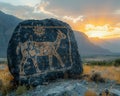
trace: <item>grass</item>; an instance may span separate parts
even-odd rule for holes
[[[103,78],[117,81],[119,84],[120,82],[120,66],[117,67],[113,66],[98,66],[94,65],[96,66],[84,65],[84,73],[82,74],[89,74],[90,75],[94,73],[100,73]]]
[[[7,67],[3,70],[0,70],[0,87],[2,88],[0,88],[2,92],[3,95],[5,95],[10,92],[12,88],[11,89],[12,86],[10,82],[13,80],[13,77],[10,73]]]
[[[5,96],[10,93],[13,89],[16,89],[13,87],[16,87],[12,85],[11,82],[13,79],[13,77],[10,73],[8,68],[7,66],[4,70],[0,70],[0,91],[1,91],[3,96]],[[15,91],[16,96],[17,95],[21,95],[21,94],[26,92],[28,89],[30,90],[34,89],[33,88],[31,85],[30,88],[28,88],[24,85],[21,86],[20,84]]]
[[[112,66],[114,65],[109,66],[99,65],[101,66],[97,65],[89,65],[91,64],[87,65],[83,64],[84,70],[83,74],[87,74],[88,76],[92,76],[88,78],[94,77],[93,78],[93,79],[96,78],[98,78],[95,80],[103,78],[117,81],[119,85],[120,83],[120,73],[119,75],[120,71],[120,66]],[[3,70],[0,70],[0,90],[1,90],[3,95],[4,95],[8,94],[11,90],[13,86],[12,87],[10,83],[13,79],[13,78],[9,71],[7,67]],[[27,91],[25,90],[27,90],[25,86],[24,85],[22,86],[18,86],[18,88],[16,90],[16,94],[21,94],[25,92]],[[91,96],[91,95],[88,95],[90,94],[94,94],[94,92],[92,92],[88,91],[85,96]],[[66,76],[65,74],[65,78],[68,78],[67,74]],[[119,63],[119,59],[118,61],[115,61]],[[97,96],[96,95],[92,95],[93,96]],[[90,80],[89,78],[88,81]]]
[[[120,66],[120,59],[114,59],[116,60],[111,60],[107,61],[109,60],[99,61],[84,61],[87,65],[96,66],[94,65],[101,66]]]
[[[88,90],[85,94],[85,96],[97,96],[97,94],[91,90]]]

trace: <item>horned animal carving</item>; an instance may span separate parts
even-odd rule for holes
[[[53,42],[41,42],[31,41],[27,41],[23,43],[19,43],[19,45],[17,47],[16,52],[18,55],[19,51],[20,51],[22,55],[22,59],[20,63],[20,74],[25,74],[24,71],[24,66],[26,62],[27,64],[27,59],[30,58],[31,58],[35,67],[37,72],[41,72],[38,65],[37,58],[39,56],[48,56],[49,60],[49,62],[50,70],[54,70],[54,68],[52,66],[52,57],[55,56],[58,60],[60,63],[61,67],[64,67],[65,66],[58,52],[57,51],[58,47],[59,48],[61,41],[61,40],[66,38],[66,36],[63,32],[62,33],[59,29],[58,32],[56,40]]]

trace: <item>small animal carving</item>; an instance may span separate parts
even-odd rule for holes
[[[56,40],[53,42],[39,42],[31,41],[27,41],[23,43],[19,43],[18,47],[17,47],[16,51],[17,55],[19,51],[20,50],[23,57],[22,56],[22,60],[20,64],[20,74],[25,74],[24,71],[24,65],[27,61],[28,58],[31,58],[35,67],[37,72],[41,72],[39,69],[37,61],[37,57],[40,56],[48,56],[49,60],[49,65],[51,70],[55,70],[54,69],[52,66],[52,57],[55,56],[58,60],[59,61],[61,66],[63,67],[65,66],[58,52],[57,51],[58,47],[59,48],[61,41],[61,40],[66,38],[66,36],[63,32],[62,33],[59,29],[58,32]]]

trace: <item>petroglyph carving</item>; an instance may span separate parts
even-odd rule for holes
[[[45,29],[43,28],[44,27],[34,26],[34,30],[33,28],[35,34],[41,36],[39,35],[43,35],[45,33]]]
[[[39,42],[31,41],[29,40],[23,43],[19,43],[19,45],[17,47],[16,52],[18,55],[19,51],[21,51],[22,57],[22,59],[20,65],[20,74],[25,74],[24,71],[24,66],[27,61],[28,58],[31,58],[35,67],[37,72],[41,72],[38,66],[37,57],[40,56],[48,56],[49,60],[49,65],[51,70],[55,70],[54,69],[52,66],[52,57],[55,56],[58,60],[60,63],[61,67],[64,67],[65,66],[60,56],[57,51],[58,47],[59,48],[61,41],[61,40],[66,38],[66,36],[63,32],[62,33],[59,29],[58,32],[56,40],[53,42]]]
[[[23,28],[34,28],[34,30],[36,26],[37,29],[38,27],[41,28],[68,28],[65,26],[38,26],[40,25],[34,26],[28,26],[30,25],[26,26],[20,26]]]

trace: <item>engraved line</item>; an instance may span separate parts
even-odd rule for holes
[[[23,78],[27,78],[33,76],[31,77],[36,76],[38,76],[43,74],[47,74],[49,72],[55,72],[66,71],[67,68],[67,70],[71,69],[71,65],[70,67],[61,69],[51,70],[48,71],[48,70],[44,72],[40,73],[36,73],[31,75],[26,75],[20,74],[20,78],[22,79]]]
[[[71,55],[72,56],[71,52],[71,48],[70,35],[70,31],[71,30],[67,29],[68,32],[67,32],[69,43],[69,53],[71,64],[72,66],[73,64],[72,59]]]
[[[37,27],[42,28],[69,28],[65,26],[20,26],[23,28],[33,28]]]

